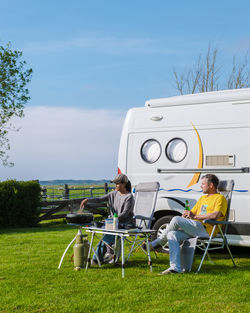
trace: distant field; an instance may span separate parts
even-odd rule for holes
[[[86,197],[97,197],[101,196],[105,193],[104,190],[104,184],[102,185],[70,185],[68,186],[69,190],[69,197],[70,199]],[[65,197],[65,189],[64,185],[50,185],[46,186],[42,186],[46,188],[46,192],[48,199],[61,199]],[[109,186],[111,189],[115,187],[111,183]]]
[[[105,179],[97,180],[93,180],[89,179],[85,180],[81,180],[65,179],[63,180],[58,179],[54,180],[40,180],[40,184],[42,185],[51,186],[62,186],[66,184],[71,185],[102,185],[105,183],[110,183],[110,181]]]

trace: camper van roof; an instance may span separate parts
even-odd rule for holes
[[[178,106],[183,105],[204,104],[208,103],[227,102],[241,102],[246,100],[250,101],[250,88],[244,88],[246,89],[241,89],[227,90],[208,92],[195,94],[191,94],[179,96],[170,97],[166,98],[152,99],[145,102],[145,107],[159,107]]]

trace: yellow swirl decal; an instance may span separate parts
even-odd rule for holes
[[[196,133],[198,139],[199,147],[199,159],[197,168],[200,169],[203,167],[203,149],[201,141],[199,134],[197,130],[193,124],[192,122],[192,125]],[[201,174],[198,172],[196,173],[195,173],[193,177],[187,187],[187,188],[193,185],[197,184],[197,183],[199,179]]]

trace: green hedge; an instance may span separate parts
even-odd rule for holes
[[[20,182],[13,180],[9,180],[4,182],[0,182],[0,227],[4,227],[13,226],[17,227],[29,226],[33,226],[37,224],[38,217],[40,213],[40,203],[41,191],[40,184],[36,181],[32,181]]]

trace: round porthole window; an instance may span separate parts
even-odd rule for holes
[[[184,160],[187,154],[187,145],[185,141],[183,139],[179,138],[175,138],[170,141],[169,142],[166,147],[166,155],[169,160],[173,162],[178,163]]]
[[[141,155],[142,159],[148,163],[155,163],[159,158],[161,154],[161,146],[159,142],[154,139],[150,139],[143,143],[143,144],[141,148]]]

